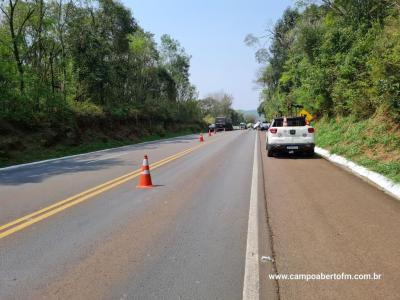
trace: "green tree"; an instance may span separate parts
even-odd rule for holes
[[[177,123],[186,124],[201,123],[203,117],[197,97],[196,89],[191,83],[189,78],[190,58],[178,41],[167,35],[162,36],[160,46],[155,42],[152,34],[146,31],[137,24],[130,10],[117,1],[111,0],[70,1],[16,0],[0,0],[0,118],[29,127],[57,127],[61,132],[66,128],[77,128],[82,121],[88,126],[104,123],[110,124],[134,121],[136,125],[147,124],[151,130],[156,129],[161,131]]]
[[[175,40],[168,35],[162,35],[161,40],[160,51],[161,63],[167,70],[175,82],[177,91],[177,100],[180,102],[190,100],[195,96],[195,88],[191,85],[189,77],[190,75],[189,71],[190,65],[190,56],[186,54],[184,49],[177,40]]]
[[[20,92],[23,93],[25,88],[24,71],[23,59],[26,51],[24,51],[26,48],[25,31],[27,23],[32,17],[35,10],[31,3],[14,0],[9,0],[7,4],[3,0],[0,7],[4,17],[4,25],[8,27],[9,35],[8,40],[12,51],[19,75],[19,84]]]
[[[215,118],[222,116],[230,118],[233,124],[238,124],[244,121],[244,117],[242,113],[233,109],[232,107],[233,101],[233,97],[230,95],[223,92],[214,93],[209,95],[204,99],[200,100],[200,108],[202,113],[204,117],[205,122],[210,124],[214,122]]]
[[[263,101],[259,109],[269,117],[281,114],[290,114],[294,104],[300,104],[317,115],[353,115],[359,118],[368,118],[383,109],[398,120],[398,91],[399,77],[396,53],[399,30],[398,24],[399,16],[398,1],[388,0],[353,0],[349,1],[335,0],[327,1],[298,1],[302,6],[301,10],[287,10],[271,32],[271,45],[268,51],[268,58],[257,80],[262,87],[262,95]]]

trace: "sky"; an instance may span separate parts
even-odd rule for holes
[[[286,8],[293,5],[293,0],[141,0],[121,0],[124,4],[132,10],[134,18],[144,30],[152,32],[157,42],[162,34],[168,34],[178,40],[188,54],[192,56],[190,70],[192,83],[197,87],[201,99],[209,94],[222,91],[232,95],[234,99],[233,105],[235,109],[251,110],[257,108],[259,103],[259,93],[254,82],[257,70],[261,67],[256,62],[254,57],[255,49],[245,45],[244,38],[250,33],[259,36],[265,34],[265,30],[272,27],[281,16]]]

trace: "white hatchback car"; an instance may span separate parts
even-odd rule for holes
[[[273,119],[273,120],[267,134],[266,148],[268,157],[272,157],[274,154],[281,153],[287,153],[291,154],[297,152],[304,153],[312,157],[314,153],[315,142],[314,140],[315,130],[313,127],[308,125],[304,117],[294,117],[290,118],[282,117]]]

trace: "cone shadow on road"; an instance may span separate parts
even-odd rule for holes
[[[150,189],[158,187],[163,187],[166,185],[160,184],[152,184],[154,185],[147,187],[149,188],[145,187],[138,187],[138,189]]]

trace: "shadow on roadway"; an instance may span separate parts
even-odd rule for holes
[[[292,154],[282,153],[282,154],[275,155],[271,158],[280,159],[303,159],[305,160],[310,159],[308,160],[317,159],[321,159],[322,157],[316,154],[312,155],[314,156],[309,156],[302,154]]]
[[[189,143],[197,139],[197,136],[190,136],[178,137],[166,140],[159,140],[147,142],[143,144],[137,144],[129,145],[95,153],[88,153],[80,155],[76,157],[62,159],[40,163],[32,165],[22,166],[18,168],[0,171],[0,185],[19,185],[27,183],[38,183],[50,177],[62,174],[92,171],[109,168],[119,165],[121,166],[127,163],[112,157],[108,158],[103,156],[111,155],[121,153],[125,151],[139,149],[145,151],[159,148],[160,145],[173,144],[180,144]]]
[[[82,160],[82,158],[70,158],[72,159],[54,161],[43,164],[34,165],[29,167],[23,167],[4,171],[0,171],[0,185],[18,185],[28,183],[37,183],[41,182],[47,178],[57,175],[62,174],[82,172],[98,170],[113,167],[117,165],[123,165],[125,162],[116,159],[112,159],[93,161],[92,158],[88,160]]]

